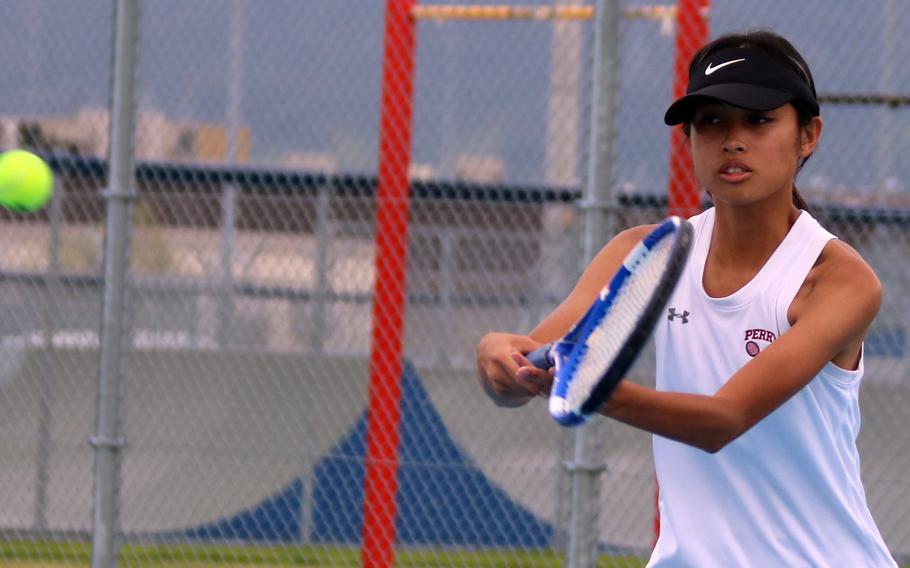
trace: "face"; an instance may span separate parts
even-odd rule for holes
[[[810,155],[817,145],[822,126],[821,119],[816,117],[805,127],[799,125],[796,110],[790,103],[767,112],[750,111],[723,104],[705,104],[697,108],[692,119],[690,133],[690,146],[697,178],[716,203],[726,202],[737,206],[772,198],[790,199],[799,162]]]

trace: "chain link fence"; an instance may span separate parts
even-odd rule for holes
[[[515,410],[496,409],[484,396],[475,379],[474,345],[487,330],[527,332],[569,292],[584,263],[581,240],[586,212],[578,205],[591,165],[588,148],[598,115],[591,111],[595,41],[593,2],[561,3],[586,15],[571,19],[415,19],[413,99],[407,102],[408,85],[392,83],[387,110],[412,113],[406,130],[383,130],[384,70],[403,61],[383,61],[384,2],[158,0],[141,4],[136,82],[135,182],[120,383],[115,539],[120,566],[370,565],[361,549],[365,539],[386,535],[374,519],[392,518],[397,566],[561,565],[569,540],[574,433],[555,426],[539,403]],[[107,200],[114,1],[8,1],[0,26],[9,68],[0,81],[1,147],[29,147],[48,156],[57,176],[57,191],[49,208],[31,216],[0,212],[0,305],[0,564],[14,566],[89,565],[93,535],[95,452],[104,279],[105,204]],[[860,447],[869,505],[894,555],[910,559],[909,374],[906,349],[908,206],[910,166],[899,158],[910,145],[908,37],[910,9],[896,0],[851,3],[715,0],[706,15],[710,36],[763,25],[790,37],[808,59],[823,99],[824,140],[798,180],[822,223],[860,251],[885,283],[885,303],[867,339]],[[622,3],[613,155],[615,179],[610,224],[618,228],[656,221],[667,213],[672,140],[661,119],[672,96],[676,24],[671,11],[633,0]],[[603,419],[594,427],[600,498],[590,515],[603,565],[641,566],[653,541],[654,487],[649,435]],[[411,181],[406,230],[391,233],[377,224],[386,167],[396,167]],[[394,306],[374,301],[391,282],[380,274],[406,274],[398,325]],[[367,457],[390,445],[393,449],[392,486],[369,488],[390,465]],[[405,235],[406,257],[376,259],[378,243]],[[647,354],[634,370],[635,381],[652,382],[653,366]],[[374,348],[400,331],[402,355]],[[364,505],[379,494],[394,497],[377,516]],[[382,163],[382,144],[406,150]],[[541,0],[510,4],[542,9],[554,5]]]

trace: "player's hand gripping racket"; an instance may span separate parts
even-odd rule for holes
[[[688,222],[677,217],[669,217],[632,249],[617,272],[586,313],[561,340],[541,347],[526,356],[538,368],[547,369],[555,365],[556,373],[549,400],[549,412],[558,423],[567,426],[579,425],[605,403],[646,344],[683,271],[692,242],[692,227]]]

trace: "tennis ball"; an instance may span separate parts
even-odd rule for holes
[[[54,180],[52,172],[48,165],[38,156],[28,151],[15,149],[0,153],[0,204],[12,210],[20,212],[33,212],[43,207],[49,200],[53,194]]]

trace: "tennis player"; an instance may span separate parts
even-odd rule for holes
[[[687,135],[697,178],[714,205],[690,220],[694,228],[693,252],[656,332],[656,390],[623,380],[601,413],[651,433],[659,487],[660,534],[650,560],[650,567],[797,567],[896,567],[866,504],[856,443],[860,424],[858,392],[863,372],[863,337],[881,305],[882,287],[875,274],[855,250],[829,233],[813,219],[795,186],[796,174],[818,145],[823,126],[813,80],[805,60],[787,40],[767,30],[720,37],[700,50],[690,63],[688,93],[668,107],[665,124],[681,126]],[[550,389],[551,375],[532,366],[522,354],[561,337],[578,320],[633,246],[651,229],[641,226],[620,233],[600,251],[568,297],[527,336],[491,332],[477,346],[479,375],[486,392],[501,406],[517,406]]]

